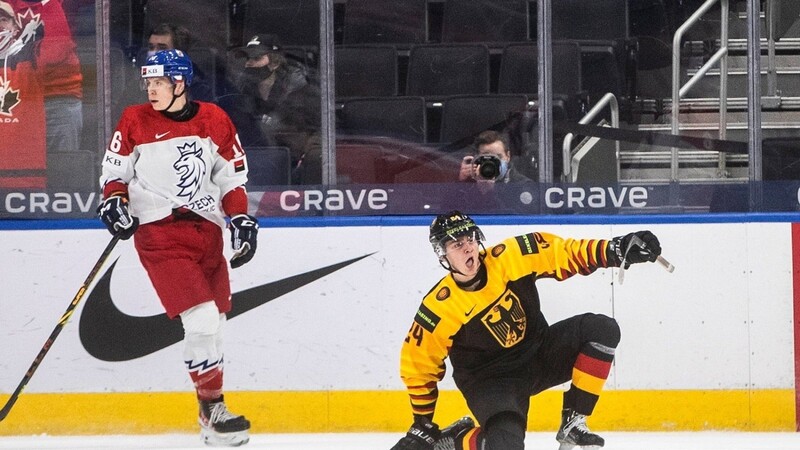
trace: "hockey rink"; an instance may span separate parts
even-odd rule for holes
[[[606,432],[601,434],[606,440],[605,449],[614,450],[800,450],[800,434],[768,432],[762,433],[730,432]],[[0,449],[16,450],[41,449],[78,450],[101,449],[175,449],[198,450],[210,448],[202,444],[197,435],[177,434],[173,435],[115,435],[68,437],[46,436],[0,437]],[[333,434],[263,434],[253,435],[250,442],[242,449],[287,450],[389,450],[401,436],[400,434],[378,433],[350,434],[337,433]],[[525,449],[536,450],[558,449],[553,433],[528,433]]]

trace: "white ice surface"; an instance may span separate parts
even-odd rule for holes
[[[602,432],[602,436],[606,439],[605,450],[800,450],[800,433],[692,432],[646,433],[622,432]],[[71,437],[49,436],[22,436],[0,437],[0,449],[26,450],[31,449],[87,450],[94,449],[175,449],[206,450],[210,448],[203,445],[197,435],[174,435],[112,435]],[[244,450],[389,450],[402,434],[375,433],[355,434],[332,434],[262,434],[252,435],[250,443],[240,448]],[[558,446],[552,433],[527,433],[526,449],[556,450]]]

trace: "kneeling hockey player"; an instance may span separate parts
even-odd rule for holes
[[[414,420],[407,434],[394,446],[392,450],[523,450],[530,396],[571,380],[570,388],[564,393],[561,425],[555,437],[562,449],[603,447],[605,440],[587,428],[586,419],[592,413],[609,373],[620,336],[620,330],[615,320],[605,315],[586,313],[550,325],[542,314],[536,281],[548,278],[562,281],[576,274],[589,275],[599,268],[655,261],[661,252],[659,240],[650,231],[640,231],[608,240],[596,239],[587,240],[565,239],[549,233],[535,232],[509,238],[487,249],[483,246],[484,234],[470,217],[457,210],[436,217],[430,227],[429,239],[441,265],[450,272],[424,297],[403,345],[401,355],[401,377],[408,389]],[[438,396],[437,384],[444,376],[447,356],[453,366],[453,377],[480,427],[467,417],[442,430],[432,421]]]

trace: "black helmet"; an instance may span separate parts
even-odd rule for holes
[[[446,241],[453,240],[465,235],[473,235],[479,243],[486,239],[480,229],[470,217],[456,210],[444,214],[438,215],[433,221],[430,226],[429,233],[429,240],[434,250],[438,257],[443,258],[445,254],[444,246]]]

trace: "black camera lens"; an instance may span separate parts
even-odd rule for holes
[[[474,164],[478,166],[478,173],[481,179],[493,180],[499,177],[500,173],[501,162],[499,158],[493,155],[481,155],[474,160]]]

